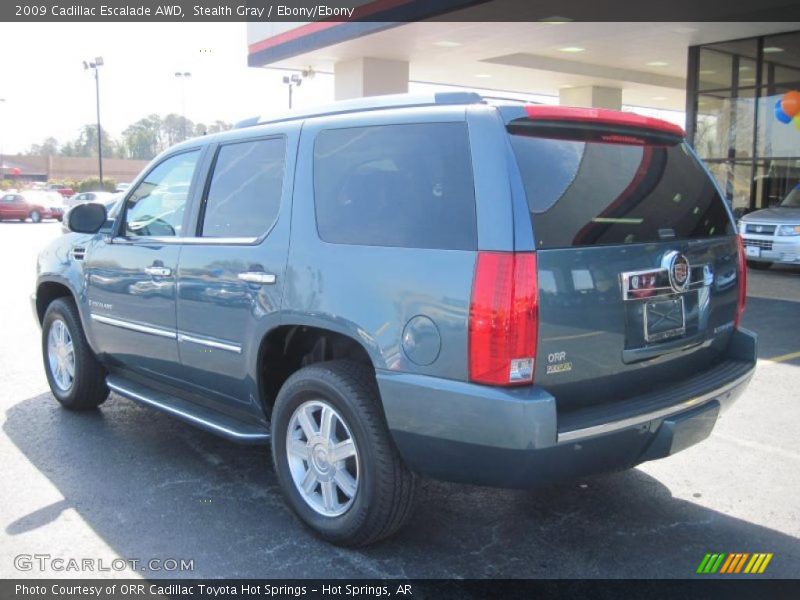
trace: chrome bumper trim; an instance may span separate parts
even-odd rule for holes
[[[653,411],[614,421],[579,429],[558,433],[557,438],[557,443],[573,442],[605,434],[640,425],[654,420],[668,417],[704,403],[741,385],[749,379],[753,374],[752,370],[719,388],[677,404]]]

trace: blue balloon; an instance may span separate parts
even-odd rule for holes
[[[787,124],[791,122],[792,118],[783,111],[781,105],[781,101],[780,99],[775,103],[774,111],[776,119],[782,123]]]

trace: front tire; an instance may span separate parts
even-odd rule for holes
[[[33,210],[29,215],[29,217],[33,223],[37,223],[41,222],[42,218],[41,214],[38,210]]]
[[[85,410],[94,409],[105,401],[109,394],[105,381],[106,373],[94,355],[85,337],[77,308],[70,298],[57,298],[48,307],[42,324],[42,347],[45,371],[52,393],[61,405],[70,410]]]
[[[302,520],[326,541],[343,546],[364,546],[393,534],[407,521],[413,507],[415,477],[403,462],[394,445],[384,419],[374,375],[368,367],[351,361],[334,361],[310,365],[294,373],[284,384],[277,397],[272,416],[272,453],[278,480],[288,504]]]

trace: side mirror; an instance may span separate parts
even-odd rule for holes
[[[90,234],[97,233],[106,222],[107,218],[106,209],[104,205],[96,203],[84,203],[76,206],[69,211],[67,225],[70,231],[80,233],[86,233]]]

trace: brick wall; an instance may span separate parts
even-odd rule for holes
[[[97,158],[80,158],[57,156],[48,157],[40,156],[6,155],[4,159],[6,165],[15,164],[20,165],[22,178],[27,174],[46,174],[49,180],[75,179],[79,181],[91,176],[98,176],[98,163]],[[148,163],[149,161],[120,159],[103,159],[103,177],[112,178],[119,182],[131,182]]]

